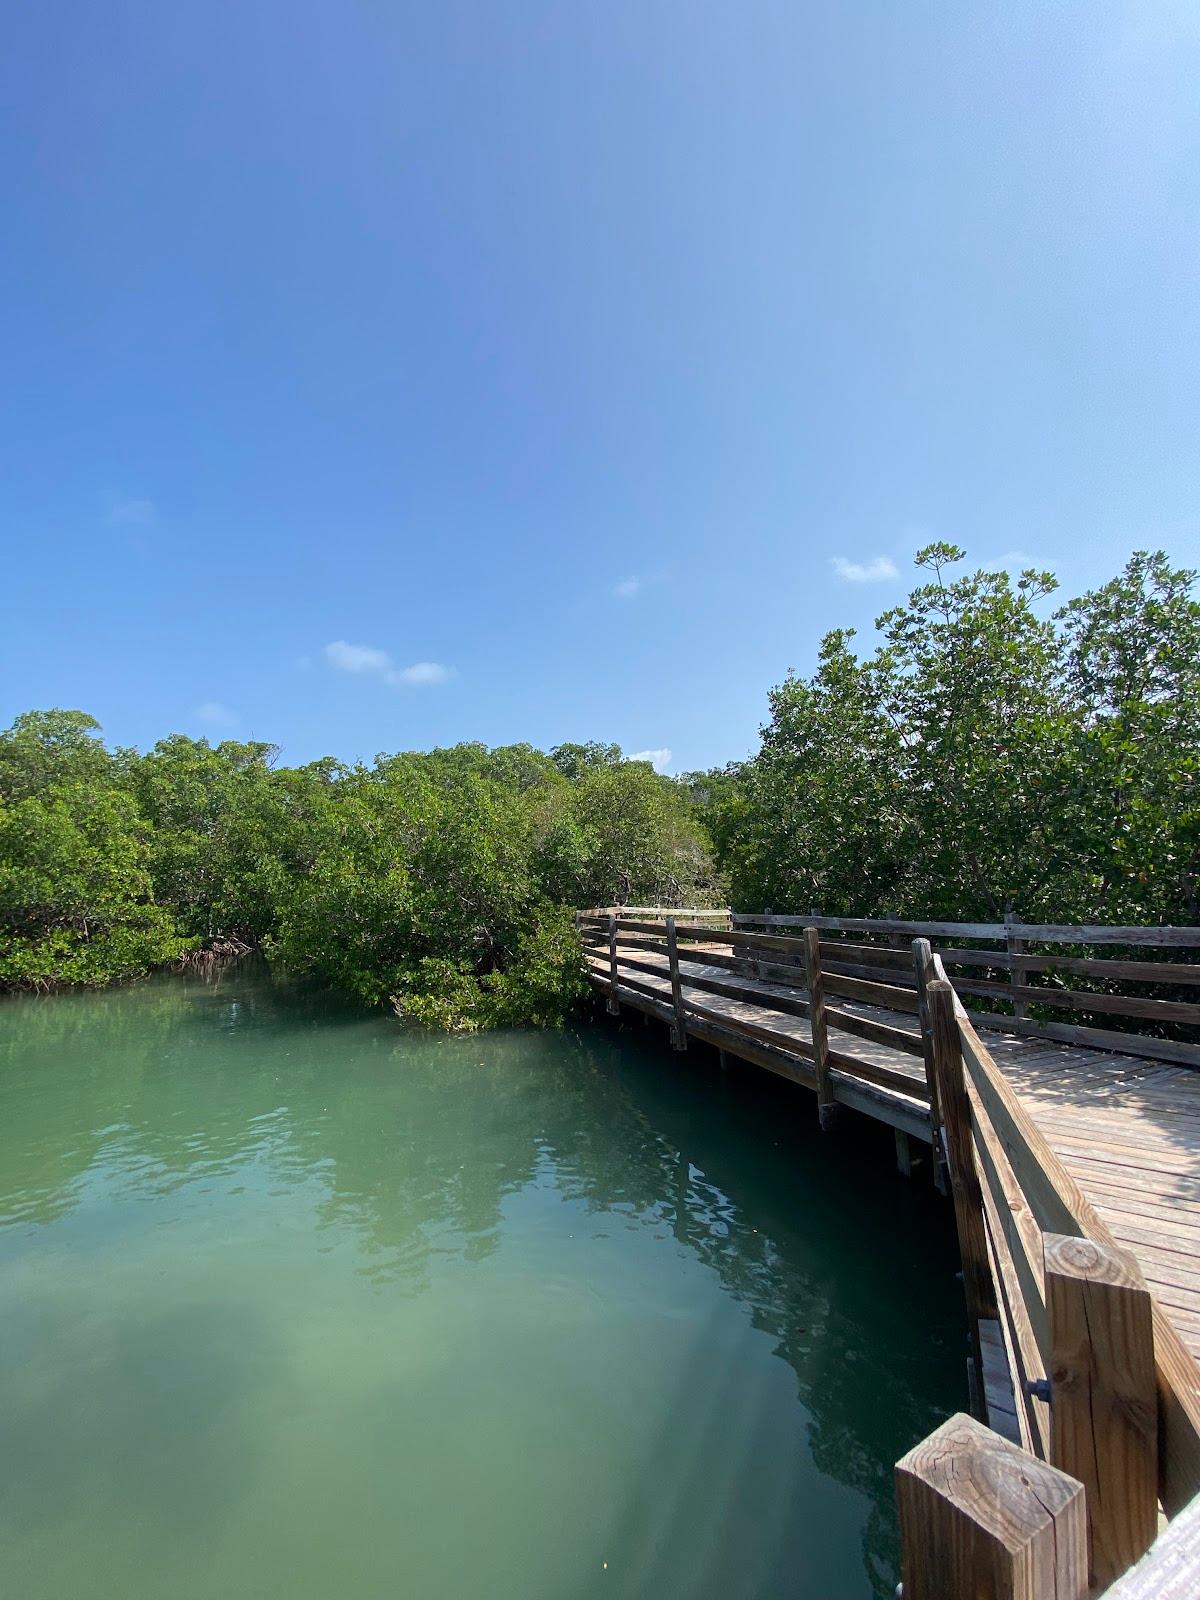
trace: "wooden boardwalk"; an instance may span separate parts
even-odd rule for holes
[[[1051,1146],[1122,1244],[1136,1255],[1144,1275],[1193,1355],[1200,1361],[1200,1071],[1151,1060],[997,1032],[980,1025],[980,1034]],[[684,998],[731,1029],[768,1023],[772,1034],[812,1051],[810,1020],[775,1009],[792,1001],[794,989],[760,979],[733,976],[728,969],[705,963],[704,952],[731,957],[732,947],[714,940],[681,956],[679,966]],[[931,1140],[923,1061],[914,1055],[829,1027],[830,1048],[879,1073],[910,1081],[910,1094],[899,1083],[857,1082],[834,1069],[839,1102],[889,1122],[911,1136]],[[674,1009],[668,956],[619,940],[621,962],[636,961],[645,991],[622,984],[619,1003],[663,1015]],[[845,1001],[845,1008],[856,1016],[919,1034],[915,1015]],[[589,955],[590,976],[607,993],[610,979],[608,952]],[[800,1082],[816,1081],[803,1058],[792,1075]],[[696,978],[726,988],[724,995],[694,984]]]
[[[830,1127],[843,1107],[893,1126],[901,1170],[912,1171],[912,1140],[926,1145],[937,1186],[951,1192],[963,1261],[976,1417],[954,1417],[896,1467],[906,1585],[918,1600],[979,1593],[981,1550],[1003,1550],[1014,1571],[1012,1591],[1042,1598],[1102,1593],[1128,1572],[1131,1596],[1153,1595],[1180,1564],[1200,1575],[1200,1556],[1181,1530],[1200,1526],[1200,1383],[1200,1006],[1193,997],[1200,980],[1200,930],[881,922],[843,919],[613,910],[579,914],[588,975],[613,1012],[628,1007],[665,1022],[679,1051],[695,1038],[814,1090],[822,1127]],[[1158,1554],[1159,1516],[1185,1513]],[[1046,1576],[1063,1559],[1072,1571],[1056,1585]]]

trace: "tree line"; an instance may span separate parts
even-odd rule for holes
[[[607,744],[562,745],[547,755],[524,744],[494,749],[475,744],[378,757],[371,765],[346,766],[332,758],[290,768],[265,744],[168,737],[145,753],[105,747],[94,719],[81,711],[27,712],[0,736],[0,987],[38,989],[67,984],[98,985],[171,965],[256,947],[284,966],[374,1005],[389,1001],[404,1018],[436,1027],[474,1027],[558,1021],[584,989],[572,907],[639,897],[671,900],[716,893],[711,855],[686,790]]]
[[[247,948],[371,1004],[389,1002],[410,1021],[448,1028],[555,1022],[583,992],[573,908],[610,903],[715,904],[781,912],[996,920],[1010,910],[1030,922],[1200,922],[1200,612],[1194,571],[1172,568],[1162,553],[1137,552],[1114,580],[1054,610],[1052,573],[956,572],[964,552],[936,543],[916,555],[923,578],[904,603],[877,618],[878,645],[860,654],[851,629],[834,629],[821,640],[816,670],[773,688],[759,750],[745,762],[671,780],[608,744],[452,748],[387,755],[351,767],[331,758],[289,768],[270,744],[168,737],[144,753],[105,746],[95,719],[80,711],[30,711],[0,735],[0,988],[95,985]]]
[[[690,777],[689,785],[735,907],[782,912],[995,921],[1009,911],[1030,922],[1143,924],[1200,922],[1200,617],[1195,571],[1172,568],[1163,553],[1137,552],[1113,580],[1052,610],[1056,579],[1047,571],[955,573],[965,558],[961,548],[938,542],[916,553],[925,581],[875,622],[881,641],[868,653],[856,653],[852,629],[835,629],[824,636],[813,675],[791,675],[772,691],[759,751],[747,762]]]

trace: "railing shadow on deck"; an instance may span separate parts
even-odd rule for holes
[[[1151,1037],[1030,1016],[1028,1007],[1057,1005],[1143,1020],[1163,1034],[1193,1028],[1200,1005],[1120,993],[1129,983],[1187,985],[1200,981],[1200,967],[1186,962],[1029,954],[1047,944],[1167,948],[1173,955],[1200,945],[1200,930],[913,923],[606,907],[579,917],[584,942],[608,969],[590,968],[615,1009],[623,997],[667,1021],[679,1050],[691,1031],[816,1090],[823,1127],[832,1119],[848,1078],[875,1095],[919,1106],[938,1168],[949,1175],[960,1241],[978,1409],[993,1425],[956,1417],[911,1452],[896,1467],[906,1600],[1012,1593],[1039,1600],[1101,1593],[1135,1565],[1152,1585],[1159,1506],[1172,1516],[1200,1496],[1200,1369],[1144,1283],[1136,1259],[1123,1250],[1036,1127],[975,1027],[976,1020],[1014,1032],[1161,1061],[1200,1065],[1200,1048],[1187,1038]],[[846,1035],[922,1061],[919,1077],[844,1047]],[[1051,990],[1027,982],[1032,969],[1103,982],[1095,993]],[[1003,1015],[971,1016],[957,992],[1009,1007]],[[872,936],[911,941],[908,951],[859,941]],[[711,1006],[694,998],[695,989],[721,998]],[[950,982],[947,961],[968,975]],[[978,947],[988,940],[1006,943],[1003,952]],[[977,942],[931,949],[952,938]]]

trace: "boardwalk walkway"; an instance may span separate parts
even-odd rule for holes
[[[1200,929],[930,923],[611,908],[579,915],[588,976],[613,1012],[629,1007],[666,1022],[677,1050],[696,1038],[814,1090],[822,1128],[847,1107],[893,1126],[902,1170],[911,1170],[911,1140],[924,1141],[938,1186],[952,1190],[967,1305],[976,1418],[954,1417],[896,1466],[906,1590],[922,1598],[1016,1591],[1047,1600],[1101,1593],[1128,1572],[1131,1598],[1157,1594],[1182,1551],[1200,1594],[1200,1552],[1181,1533],[1199,1522],[1200,1446],[1200,1011]],[[1179,1534],[1157,1549],[1159,1513],[1178,1518]],[[1001,1552],[1013,1571],[993,1592],[990,1562]]]
[[[1194,1356],[1200,1361],[1200,1074],[1195,1069],[1040,1039],[1020,1038],[981,1027],[980,1034],[1054,1150],[1121,1243],[1136,1255],[1146,1278]],[[709,952],[730,959],[733,947],[715,940],[680,955],[679,970],[685,999],[731,1029],[766,1024],[780,1044],[789,1037],[807,1052],[813,1049],[810,1020],[776,1008],[795,1003],[795,988],[729,972],[702,959]],[[859,1083],[834,1070],[840,1102],[889,1122],[911,1136],[931,1138],[923,1062],[915,1055],[832,1028],[828,1029],[831,1050],[860,1062],[864,1070],[911,1083],[911,1093],[898,1081]],[[618,944],[625,978],[636,976],[646,988],[621,983],[620,1003],[672,1019],[673,999],[668,957],[623,939]],[[915,1015],[840,1000],[850,1014],[919,1035]],[[608,950],[588,955],[592,981],[607,993],[610,979]],[[816,1076],[802,1057],[790,1075],[814,1088]],[[729,1039],[721,1047],[737,1051]]]

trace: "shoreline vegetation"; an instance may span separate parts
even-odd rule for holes
[[[332,758],[287,768],[270,744],[167,737],[146,752],[105,746],[94,718],[75,710],[28,711],[0,736],[0,990],[93,986],[256,950],[295,972],[419,1025],[450,1029],[559,1023],[585,994],[574,907],[632,902],[949,919],[1017,915],[1026,920],[1196,923],[1200,909],[1200,612],[1194,571],[1171,569],[1162,553],[1137,552],[1113,581],[1054,610],[1050,572],[952,574],[964,552],[940,543],[917,553],[925,581],[877,622],[881,642],[869,655],[855,652],[852,629],[827,633],[812,677],[791,675],[771,692],[760,750],[748,761],[671,779],[606,743],[456,747],[388,755],[352,767]]]

